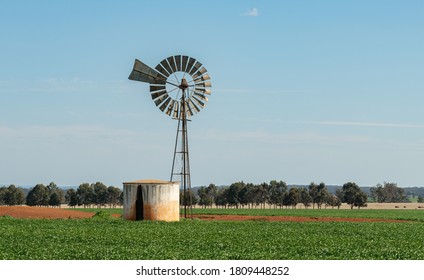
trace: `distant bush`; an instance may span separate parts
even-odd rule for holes
[[[94,214],[92,218],[97,219],[110,219],[111,217],[111,215],[105,211],[99,211]]]
[[[7,215],[2,215],[4,216],[0,216],[0,219],[5,220],[9,220],[16,219],[14,217]]]

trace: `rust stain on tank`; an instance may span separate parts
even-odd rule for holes
[[[158,205],[151,205],[145,204],[144,207],[144,220],[149,220],[170,221],[179,221],[179,203],[177,202],[169,202],[169,203]]]
[[[147,220],[170,221],[179,221],[179,182],[172,182],[156,180],[137,180],[139,181],[128,182],[124,183],[124,218],[128,220]]]

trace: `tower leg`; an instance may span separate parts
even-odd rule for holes
[[[181,182],[183,190],[183,199],[184,217],[187,218],[189,217],[192,218],[192,204],[191,181],[190,176],[189,155],[188,144],[187,121],[187,115],[185,91],[184,89],[183,91],[181,100],[182,106],[178,119],[178,122],[176,138],[174,152],[172,168],[171,175],[171,180],[172,182],[175,175],[179,175],[181,178],[180,182]],[[175,167],[176,169],[175,163],[178,157],[177,154],[181,154],[181,158],[182,166],[180,172],[176,174]],[[181,151],[178,150],[178,143],[181,142]]]

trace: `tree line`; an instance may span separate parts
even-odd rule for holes
[[[0,205],[20,205],[25,204],[29,206],[44,206],[59,207],[66,202],[68,206],[75,207],[77,206],[90,207],[94,206],[101,207],[107,206],[112,207],[123,204],[123,193],[121,189],[113,186],[108,187],[101,182],[97,182],[92,184],[86,183],[82,183],[76,190],[72,188],[65,191],[57,186],[53,181],[47,185],[42,184],[38,184],[29,190],[28,194],[25,196],[24,189],[11,185],[8,187],[0,187]]]
[[[341,203],[346,203],[353,207],[365,207],[368,200],[379,203],[388,202],[409,202],[403,188],[398,187],[396,183],[385,182],[370,188],[370,195],[368,199],[365,192],[360,189],[356,183],[349,182],[337,189],[334,194],[330,193],[324,183],[316,184],[312,182],[308,187],[293,187],[289,188],[285,182],[273,180],[268,183],[255,184],[240,182],[236,182],[226,187],[218,187],[213,184],[201,187],[192,195],[185,196],[181,192],[180,203],[184,205],[198,205],[204,207],[210,207],[214,205],[218,207],[260,207],[265,208],[267,204],[277,208],[287,207],[295,208],[299,203],[306,207],[320,208],[323,206],[340,207]],[[53,181],[49,185],[38,184],[25,195],[25,190],[14,185],[0,187],[0,205],[20,205],[25,204],[31,206],[51,206],[60,207],[61,204],[66,203],[72,207],[80,206],[87,207],[95,206],[100,207],[108,206],[113,207],[123,204],[123,192],[117,187],[107,186],[100,182],[92,183],[82,183],[76,190],[72,188],[65,191],[57,186]],[[424,204],[424,196],[419,195],[417,201]]]
[[[331,194],[324,183],[317,184],[313,182],[307,187],[293,187],[289,188],[285,182],[273,180],[268,183],[255,184],[240,182],[236,182],[227,187],[218,188],[213,184],[201,187],[197,191],[197,196],[181,194],[181,203],[187,205],[193,205],[197,204],[204,207],[215,205],[217,207],[229,207],[242,208],[246,207],[251,208],[258,207],[265,208],[268,204],[275,208],[296,208],[297,204],[302,204],[306,208],[311,207],[321,209],[323,205],[327,206],[339,208],[342,203],[348,203],[352,207],[366,207],[367,200],[367,196],[359,187],[356,183],[349,182],[343,185],[342,188],[337,190],[335,194]]]
[[[255,184],[240,182],[236,182],[227,187],[217,187],[213,184],[201,187],[197,190],[197,194],[183,196],[185,195],[181,192],[181,204],[186,205],[198,205],[204,207],[212,207],[213,204],[217,207],[246,207],[250,208],[257,207],[265,208],[267,204],[275,208],[289,207],[294,208],[300,203],[306,208],[312,207],[320,209],[323,205],[326,207],[339,208],[342,203],[347,203],[353,210],[353,207],[366,207],[367,203],[369,199],[367,194],[354,182],[345,183],[341,188],[336,189],[334,194],[330,193],[324,183],[317,184],[313,182],[307,187],[293,187],[289,188],[285,182],[273,180],[268,183]],[[408,201],[402,188],[398,187],[396,183],[390,183],[384,182],[384,184],[379,184],[370,189],[371,194],[370,201],[379,202],[404,202]],[[420,196],[417,201],[421,203],[424,199]]]
[[[122,190],[116,187],[112,186],[107,187],[107,186],[100,182],[97,182],[93,184],[85,183],[81,184],[76,190],[72,189],[68,189],[64,198],[68,201],[68,205],[72,207],[78,206],[89,207],[93,206],[102,207],[107,206],[111,207],[115,207],[123,204],[123,194]]]

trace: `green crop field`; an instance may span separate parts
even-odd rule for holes
[[[388,210],[362,209],[358,210],[358,209],[303,209],[237,209],[233,208],[227,209],[221,209],[211,208],[201,209],[197,208],[193,210],[193,214],[207,214],[218,215],[222,214],[231,215],[242,215],[265,216],[291,216],[314,217],[329,217],[352,218],[374,218],[381,219],[404,220],[417,221],[424,222],[424,210],[421,209],[417,210],[403,210],[398,209]]]
[[[8,217],[0,217],[0,259],[99,259],[263,259],[294,259],[298,260],[315,259],[339,259],[346,260],[367,259],[424,259],[424,223],[418,222],[396,223],[355,223],[341,222],[319,223],[264,222],[252,221],[239,222],[188,220],[172,223],[144,221],[132,222],[117,218],[96,218],[76,220],[67,219],[55,220],[16,219]]]

